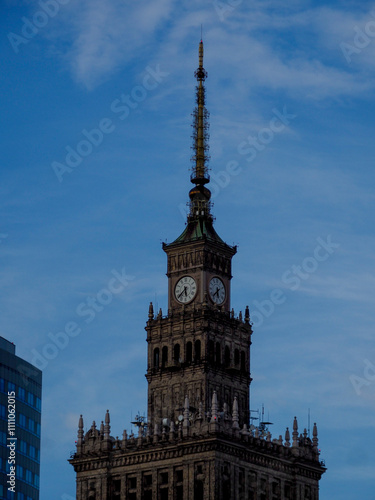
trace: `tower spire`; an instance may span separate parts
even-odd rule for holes
[[[189,191],[190,203],[190,212],[189,216],[190,220],[203,217],[211,217],[210,210],[210,202],[211,192],[204,186],[210,181],[207,164],[209,159],[207,152],[209,148],[208,143],[208,120],[209,114],[205,107],[205,91],[204,82],[207,77],[207,73],[203,66],[203,58],[204,52],[202,38],[199,45],[199,65],[194,74],[198,83],[196,87],[196,107],[193,113],[193,147],[194,153],[191,160],[194,162],[193,171],[191,175],[191,182],[196,185]]]

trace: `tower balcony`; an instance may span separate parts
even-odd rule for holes
[[[195,184],[199,184],[203,185],[209,183],[210,181],[210,175],[206,173],[203,177],[196,174],[198,173],[194,172],[190,175],[190,178],[191,182]]]

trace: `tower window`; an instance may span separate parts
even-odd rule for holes
[[[239,349],[235,349],[234,360],[235,366],[238,366],[240,361]]]
[[[208,354],[209,362],[213,364],[214,362],[214,342],[211,340],[209,340],[208,347]]]
[[[201,342],[200,340],[196,340],[195,343],[195,362],[196,362],[200,361],[201,357]]]
[[[186,345],[186,361],[187,363],[191,363],[192,361],[192,342],[188,341]]]
[[[154,368],[158,369],[159,367],[159,348],[155,348],[154,351]]]
[[[162,350],[162,368],[164,368],[168,363],[168,347],[166,346],[164,346]]]
[[[178,363],[180,360],[180,346],[179,344],[175,344],[174,349],[173,357],[175,362]]]
[[[219,342],[217,342],[216,345],[216,365],[219,366],[221,365],[221,346]]]
[[[228,367],[229,367],[230,363],[230,350],[228,346],[226,346],[225,349],[225,366]]]
[[[245,372],[246,370],[246,365],[245,352],[242,351],[241,354],[241,371]]]

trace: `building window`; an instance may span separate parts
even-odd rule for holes
[[[25,389],[21,387],[18,387],[18,396],[19,400],[24,401],[25,401],[26,393]]]
[[[155,348],[154,351],[154,368],[158,369],[159,367],[159,348]]]
[[[222,468],[221,472],[222,482],[222,488],[223,496],[226,500],[230,500],[232,499],[231,494],[231,487],[230,470],[230,466],[229,464],[225,464]]]
[[[29,456],[34,459],[36,458],[36,448],[34,446],[30,445],[29,448]]]
[[[136,489],[137,487],[137,478],[135,477],[130,477],[128,481],[129,485],[129,489]]]
[[[28,392],[27,395],[27,400],[28,404],[32,405],[33,407],[34,403],[34,395],[32,393]]]
[[[239,350],[237,349],[235,349],[234,359],[234,363],[236,367],[239,365],[240,361],[240,357]]]
[[[183,470],[177,470],[176,473],[176,482],[178,483],[182,483],[183,481]]]
[[[239,470],[238,481],[238,494],[239,500],[243,500],[245,497],[245,473],[244,469],[240,468]]]
[[[179,363],[180,359],[180,345],[175,343],[173,356],[175,363]]]
[[[221,346],[219,342],[217,342],[216,345],[216,365],[219,366],[221,365]]]
[[[230,365],[230,350],[228,346],[226,346],[225,349],[225,367],[229,367]]]
[[[305,488],[304,499],[307,500],[311,500],[311,491],[310,486],[306,485]]]
[[[162,350],[162,368],[166,367],[168,364],[168,347],[166,346],[164,346]]]
[[[214,362],[214,342],[211,340],[209,340],[208,345],[208,355],[209,361],[212,365]]]
[[[37,410],[41,411],[41,399],[39,397],[35,397],[35,405]]]
[[[285,500],[290,500],[291,498],[291,485],[287,483],[284,486],[284,494]]]
[[[272,483],[272,498],[273,500],[277,500],[281,497],[280,482],[276,480],[275,479]]]
[[[19,424],[19,425],[24,428],[26,428],[26,416],[24,414],[20,413],[18,414]]]
[[[160,482],[163,486],[164,485],[168,484],[168,472],[165,472],[160,474]]]
[[[167,486],[166,488],[160,489],[160,500],[168,500],[169,498],[169,489]]]
[[[144,486],[146,488],[151,487],[152,485],[152,474],[146,474],[143,476]]]
[[[183,500],[183,470],[181,469],[177,469],[179,470],[175,470],[175,478],[173,492],[173,500]]]
[[[242,351],[241,354],[241,371],[245,372],[246,370],[246,361],[245,352]]]
[[[159,496],[160,500],[168,500],[169,496],[168,479],[168,472],[161,472],[159,478]]]
[[[23,467],[19,465],[16,465],[16,477],[20,478],[18,479],[23,479],[24,471]],[[30,472],[29,470],[28,472]]]
[[[16,387],[14,383],[8,382],[8,392],[15,391]]]
[[[30,470],[26,469],[26,481],[30,483],[34,482],[33,481],[32,472]]]
[[[201,342],[200,340],[196,340],[195,343],[195,362],[199,362],[201,358]]]
[[[183,485],[177,485],[175,489],[175,500],[183,500]]]
[[[187,363],[191,363],[192,361],[192,342],[188,341],[186,345],[186,361]]]
[[[0,444],[5,445],[6,445],[7,440],[7,436],[6,433],[1,431],[0,434]]]
[[[34,432],[35,428],[35,423],[33,419],[29,418],[28,423],[28,429],[32,432]]]
[[[137,485],[137,478],[135,477],[131,477],[129,478],[128,479],[128,494],[127,498],[130,500],[137,500],[137,491],[136,493]]]
[[[25,441],[21,440],[19,442],[19,448],[21,453],[26,454],[27,454],[27,443]]]
[[[152,474],[145,474],[143,477],[143,489],[144,491],[143,496],[143,500],[153,500],[152,497]]]
[[[7,418],[7,410],[5,405],[0,405],[0,418],[5,419]]]
[[[5,392],[5,380],[2,378],[0,378],[0,390],[1,392]]]
[[[203,481],[199,480],[197,480],[195,481],[194,490],[194,500],[204,500],[204,486]],[[229,497],[224,496],[223,498],[230,500],[229,499]]]

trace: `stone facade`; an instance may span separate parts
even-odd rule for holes
[[[296,418],[293,424],[293,438],[291,443],[288,428],[284,438],[272,439],[270,433],[261,436],[258,429],[250,432],[245,423],[240,429],[237,401],[233,403],[232,414],[217,411],[217,398],[214,392],[209,418],[200,409],[192,415],[189,399],[185,398],[183,417],[176,427],[173,422],[160,427],[156,424],[152,434],[149,427],[146,432],[140,426],[138,436],[123,434],[122,439],[110,437],[109,412],[99,431],[94,425],[83,437],[83,419],[80,420],[76,453],[70,460],[77,474],[77,500],[319,500],[318,482],[325,469],[319,459],[317,432],[315,424],[312,441],[307,437],[307,433],[299,434]]]
[[[164,318],[159,314],[155,319],[150,318],[147,324],[148,362],[147,378],[148,382],[148,422],[151,427],[165,419],[176,422],[183,409],[185,395],[189,397],[191,412],[197,412],[201,403],[203,413],[207,414],[210,410],[213,393],[216,391],[218,400],[230,410],[235,396],[238,401],[241,425],[249,422],[250,345],[251,328],[248,315],[244,321],[234,317],[234,313],[227,313],[212,309],[208,304],[200,307],[181,311]]]

